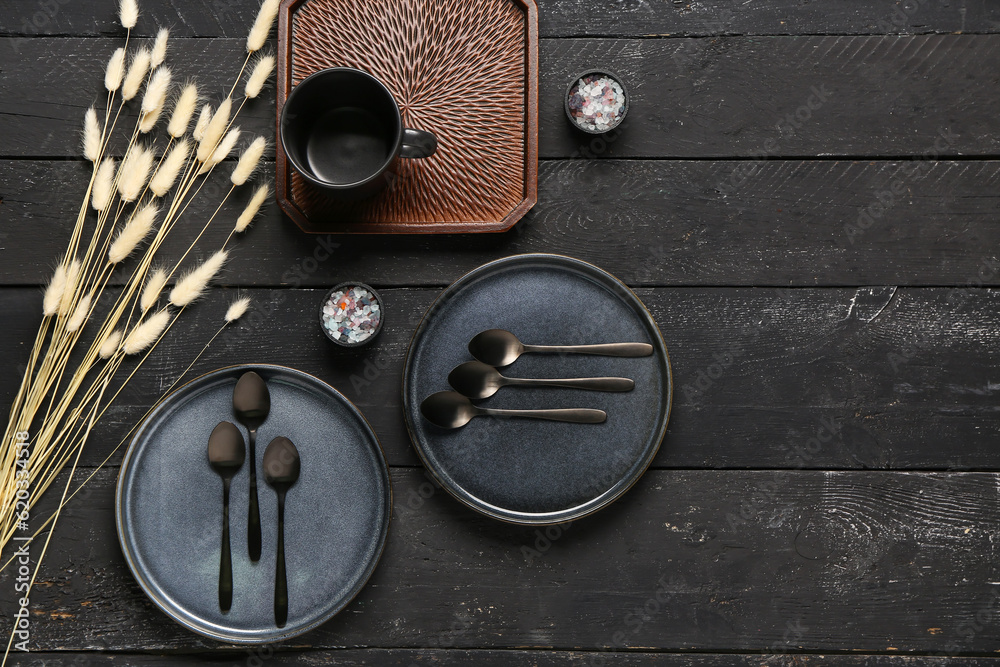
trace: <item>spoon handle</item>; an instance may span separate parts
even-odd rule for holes
[[[285,626],[287,619],[288,601],[284,546],[284,506],[285,496],[281,491],[278,495],[278,516],[277,549],[275,582],[274,605],[275,622],[279,628]]]
[[[531,418],[574,423],[602,423],[606,421],[607,416],[604,411],[595,409],[573,408],[575,409],[550,409],[528,410],[486,409],[481,409],[480,414],[499,417],[516,417]]]
[[[249,497],[248,520],[248,549],[250,561],[256,562],[260,559],[262,547],[260,514],[258,500],[255,447],[256,429],[249,429]]]
[[[516,378],[507,378],[506,384],[513,386],[540,386],[563,387],[599,391],[620,392],[631,391],[634,387],[634,381],[628,378],[610,377],[595,377],[593,378],[538,379]]]
[[[549,353],[567,353],[622,357],[639,357],[650,356],[653,352],[652,345],[645,343],[611,343],[607,344],[578,345],[568,346],[552,346],[524,345],[524,352]]]
[[[229,503],[230,480],[226,479],[223,483],[223,519],[221,553],[219,580],[219,603],[221,611],[228,612],[232,606],[233,583],[230,538]]]

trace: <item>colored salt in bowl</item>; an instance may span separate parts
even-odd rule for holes
[[[377,292],[373,288],[361,283],[347,282],[336,285],[325,296],[320,307],[320,326],[324,334],[334,343],[344,347],[359,347],[370,343],[381,330],[384,320],[383,302]]]
[[[619,77],[604,71],[594,70],[582,74],[571,81],[568,87],[564,105],[567,116],[574,127],[589,134],[603,134],[612,130],[621,124],[628,110],[629,97],[624,85]]]

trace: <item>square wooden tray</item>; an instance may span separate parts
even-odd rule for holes
[[[364,202],[340,202],[308,183],[291,168],[279,142],[276,151],[276,197],[280,206],[304,231],[314,233],[383,234],[497,232],[511,228],[537,201],[538,10],[534,0],[283,0],[279,14],[277,117],[294,85],[313,72],[333,66],[351,66],[367,71],[382,80],[399,102],[405,126],[434,132],[440,148],[430,159],[400,159],[397,177],[387,190]]]

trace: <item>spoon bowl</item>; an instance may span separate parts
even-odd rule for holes
[[[249,458],[250,462],[248,520],[248,550],[251,561],[259,560],[261,553],[261,537],[259,507],[257,488],[256,461],[255,447],[257,430],[267,418],[270,410],[270,396],[266,383],[257,373],[250,371],[242,375],[237,382],[233,395],[233,410],[236,418],[249,432]]]
[[[607,415],[603,410],[581,408],[561,409],[522,410],[488,409],[473,405],[468,398],[454,391],[442,391],[428,396],[421,404],[421,412],[428,421],[442,428],[457,428],[467,425],[472,418],[479,416],[533,418],[564,422],[597,424],[606,421]]]
[[[469,352],[479,361],[490,366],[499,367],[510,365],[525,351],[525,347],[513,333],[502,329],[490,329],[477,334],[470,342],[468,346]]]
[[[222,545],[220,561],[219,590],[219,603],[221,611],[226,612],[231,608],[233,587],[230,536],[229,506],[230,484],[233,477],[242,466],[246,455],[243,435],[235,425],[227,421],[222,421],[215,428],[210,436],[208,444],[208,459],[211,466],[223,480],[223,512]]]
[[[473,417],[477,416],[476,407],[464,396],[454,391],[442,391],[431,395],[422,402],[420,408],[423,415],[430,422],[443,428],[458,428],[467,424]]]

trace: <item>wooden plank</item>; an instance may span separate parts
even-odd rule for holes
[[[1000,455],[994,441],[1000,415],[996,406],[997,384],[991,370],[1000,364],[1000,292],[982,290],[912,289],[744,289],[656,288],[637,291],[658,321],[671,354],[676,389],[669,431],[654,468],[915,469],[1000,469]],[[413,329],[438,292],[434,290],[385,289],[386,329],[366,351],[337,350],[320,333],[312,315],[324,292],[317,290],[249,290],[256,306],[239,328],[225,332],[188,377],[223,366],[251,362],[279,363],[309,372],[332,384],[363,410],[373,424],[392,465],[419,466],[403,424],[400,391],[402,365]],[[95,466],[117,445],[217,329],[234,290],[218,289],[201,305],[191,308],[96,430],[83,461]],[[37,322],[40,294],[34,289],[0,289],[0,310],[6,320],[0,334],[0,402],[10,402]]]
[[[692,36],[741,34],[752,35],[796,35],[813,34],[834,35],[955,32],[996,32],[1000,13],[995,5],[914,0],[908,2],[885,0],[861,4],[844,2],[822,3],[805,3],[794,0],[775,0],[747,5],[739,5],[721,0],[657,2],[638,0],[614,3],[591,3],[584,0],[540,0],[543,35],[556,37],[571,36]]]
[[[407,236],[379,238],[302,235],[271,203],[236,250],[226,282],[236,285],[328,286],[352,277],[376,285],[444,285],[487,261],[517,253],[554,252],[591,261],[633,285],[1000,285],[994,248],[1000,247],[1000,226],[995,224],[1000,197],[1000,161],[765,161],[761,162],[572,160],[541,163],[538,205],[510,233],[423,238]],[[63,253],[90,171],[80,162],[0,161],[0,284],[42,284],[49,279],[52,263]],[[227,176],[222,172],[194,203],[163,250],[165,257],[179,257],[220,200]],[[222,242],[250,194],[242,189],[219,215],[219,224],[200,246],[207,251]]]
[[[1000,48],[990,35],[727,37],[708,39],[543,39],[540,48],[540,157],[551,158],[597,155],[604,158],[651,157],[707,157],[904,156],[936,151],[939,156],[990,156],[1000,154],[1000,121],[995,114],[993,88],[985,84],[981,73],[1000,69]],[[0,40],[0,65],[7,75],[0,82],[0,157],[77,156],[78,134],[85,108],[100,98],[105,62],[120,40],[53,38],[36,39],[4,38]],[[627,123],[603,146],[572,130],[562,109],[562,97],[570,78],[596,63],[618,72],[630,87],[633,102]],[[197,76],[204,91],[216,98],[228,88],[244,57],[243,39],[177,39],[170,59],[177,77]],[[240,123],[247,132],[273,134],[274,114],[270,93],[244,110]]]
[[[572,0],[539,0],[541,34],[546,37],[591,36],[700,35],[885,34],[902,33],[995,33],[1000,22],[1000,10],[991,3],[958,3],[924,0],[901,2],[886,0],[861,4],[851,3],[815,4],[786,0],[772,0],[743,7],[723,0],[656,2],[637,0],[609,4]],[[117,36],[123,31],[117,22],[113,2],[75,3],[64,0],[42,1],[30,4],[1,0],[0,13],[6,20],[0,28],[0,36],[66,35],[71,36]],[[135,33],[149,36],[161,25],[169,26],[177,36],[214,37],[243,37],[253,20],[259,3],[234,0],[195,0],[179,6],[166,0],[145,0]]]
[[[475,514],[426,483],[420,470],[393,470],[394,518],[385,553],[370,583],[344,613],[314,632],[288,643],[285,648],[409,648],[715,651],[752,652],[825,651],[994,655],[1000,638],[995,550],[998,536],[997,473],[951,473],[650,471],[623,499],[589,519],[549,531],[506,525]],[[112,510],[114,471],[101,472],[87,499],[65,511],[32,600],[31,648],[35,650],[208,651],[222,647],[175,626],[143,597],[124,563],[115,538]],[[0,597],[0,619],[12,618],[11,595]],[[10,572],[0,575],[0,587],[13,587]]]
[[[612,652],[510,650],[414,649],[361,649],[285,651],[265,647],[231,651],[215,650],[208,655],[71,652],[12,654],[8,664],[19,667],[75,667],[81,665],[92,667],[136,667],[181,665],[187,667],[216,666],[224,659],[252,666],[262,664],[278,666],[293,665],[352,667],[419,667],[423,665],[442,667],[506,667],[513,664],[547,667],[613,665],[620,667],[758,667],[762,665],[796,665],[816,661],[832,667],[898,667],[917,665],[961,667],[979,665],[996,665],[1000,659],[934,656],[864,655],[826,654],[822,655],[712,654],[692,653]]]

